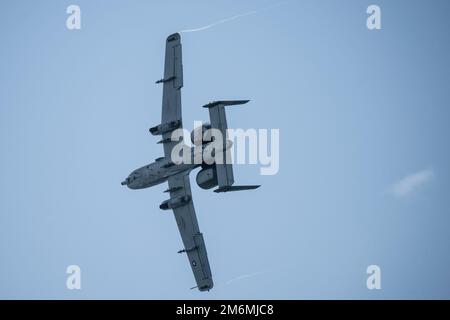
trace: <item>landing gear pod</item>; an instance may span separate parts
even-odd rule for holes
[[[173,131],[178,128],[181,127],[181,122],[180,120],[176,120],[167,123],[161,124],[157,126],[150,128],[149,131],[152,135],[161,135],[167,132]]]
[[[167,210],[177,208],[185,205],[189,203],[191,199],[192,198],[188,195],[186,195],[184,196],[172,198],[163,202],[159,207],[163,210]]]

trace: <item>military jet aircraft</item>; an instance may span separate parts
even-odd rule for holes
[[[218,187],[214,192],[224,192],[255,189],[260,185],[235,186],[232,165],[225,162],[220,165],[218,161],[211,164],[203,162],[199,164],[194,162],[177,164],[171,160],[172,149],[181,141],[173,141],[171,137],[174,130],[182,127],[181,96],[181,90],[183,84],[182,49],[179,33],[168,36],[166,43],[164,78],[155,82],[163,84],[162,115],[162,123],[149,129],[151,135],[161,135],[162,139],[158,143],[163,144],[164,156],[157,159],[152,163],[135,170],[121,183],[132,189],[140,189],[150,187],[168,181],[168,188],[165,192],[170,193],[170,199],[161,203],[160,209],[165,210],[172,209],[185,247],[178,253],[186,253],[194,275],[198,290],[203,291],[210,290],[213,286],[213,281],[203,236],[199,229],[192,198],[189,177],[190,172],[196,168],[201,167],[196,177],[196,181],[201,188],[206,189]],[[245,104],[249,100],[238,100],[236,101],[220,101],[212,102],[204,106],[209,109],[210,124],[205,124],[201,127],[193,130],[191,134],[191,139],[195,146],[200,143],[204,148],[211,142],[195,139],[195,130],[201,130],[200,137],[209,129],[214,128],[218,130],[226,137],[227,125],[224,106]],[[224,138],[223,151],[227,153],[231,143]],[[191,148],[192,154],[195,148]]]

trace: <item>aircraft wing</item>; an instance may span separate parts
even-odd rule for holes
[[[168,178],[169,189],[171,199],[175,204],[178,199],[188,199],[183,205],[172,207],[182,240],[185,248],[179,252],[186,252],[199,289],[201,291],[210,290],[213,286],[213,282],[205,244],[202,233],[200,232],[192,199],[189,177],[189,172],[182,172]]]
[[[178,128],[182,128],[181,94],[181,89],[183,85],[182,48],[179,34],[176,33],[169,36],[166,41],[165,63],[164,72],[164,78],[158,81],[158,83],[163,83],[162,119],[161,125],[167,125],[170,129],[162,133],[162,138],[161,142],[163,142],[165,158],[170,157],[172,149],[179,141],[170,141],[172,131]]]

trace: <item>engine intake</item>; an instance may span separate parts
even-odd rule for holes
[[[215,170],[212,166],[210,167],[204,168],[197,173],[196,180],[197,184],[203,189],[210,189],[218,185],[217,175]]]

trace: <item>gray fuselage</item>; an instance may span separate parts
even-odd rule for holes
[[[122,182],[122,185],[127,185],[131,189],[142,189],[154,186],[164,182],[171,176],[184,171],[188,172],[200,166],[200,164],[175,164],[168,158],[161,157],[155,160],[155,162],[139,168],[131,172],[127,178]]]

